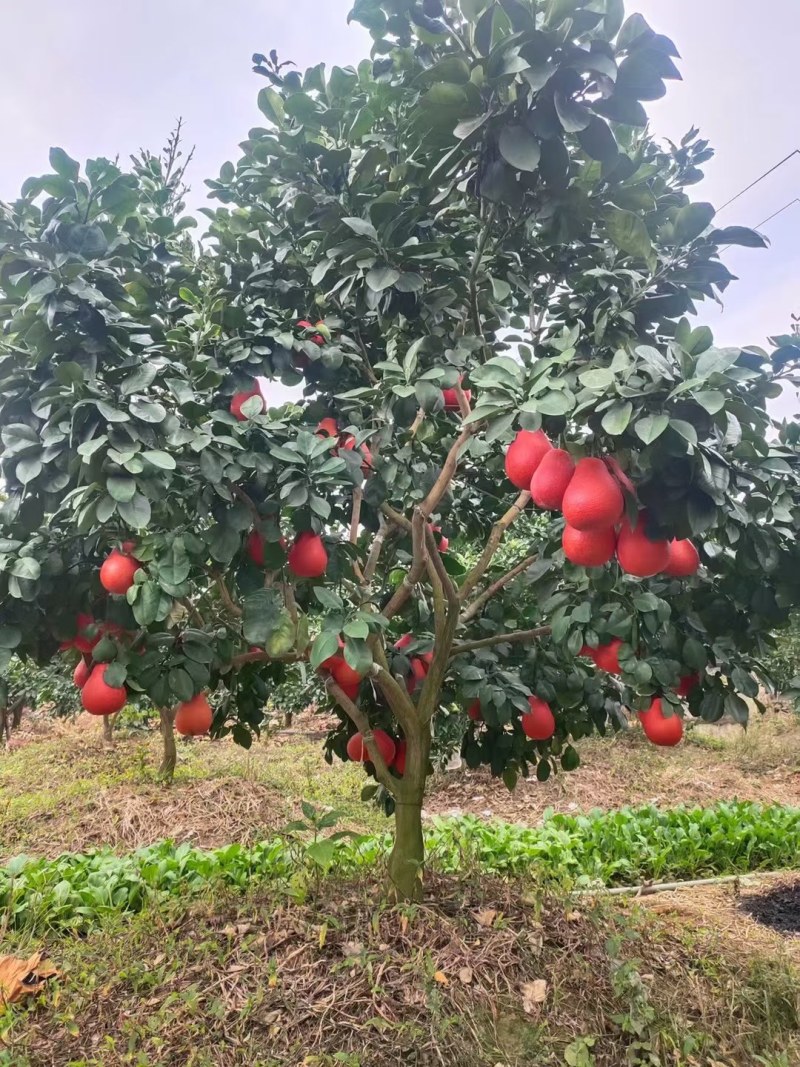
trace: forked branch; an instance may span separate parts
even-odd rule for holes
[[[522,491],[514,503],[508,510],[494,525],[481,556],[475,566],[462,583],[459,594],[462,604],[484,575],[508,528],[522,512],[530,500],[530,492]]]

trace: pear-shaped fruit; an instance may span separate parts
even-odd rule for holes
[[[410,661],[411,673],[406,680],[407,689],[410,694],[415,692],[420,685],[424,682],[428,672],[428,664],[420,657],[414,656]]]
[[[352,687],[360,685],[363,675],[352,668],[342,656],[336,656],[328,669],[330,673],[338,685],[343,689],[348,690]]]
[[[483,721],[483,715],[480,700],[476,699],[468,706],[467,711],[468,716],[471,720],[476,722]]]
[[[374,742],[387,765],[391,764],[395,756],[396,748],[394,740],[383,730],[378,728],[373,731]],[[347,746],[347,755],[353,762],[366,762],[371,760],[370,754],[360,732],[353,735],[349,740]]]
[[[459,404],[456,388],[442,389],[445,411],[459,411]],[[463,390],[467,403],[471,402],[472,393],[470,389]]]
[[[73,681],[77,688],[82,689],[90,677],[92,669],[83,658],[81,659],[74,670],[73,677]]]
[[[681,676],[677,687],[675,691],[677,696],[684,699],[689,697],[692,692],[700,683],[701,679],[699,673],[694,673],[689,675]]]
[[[531,479],[530,490],[533,502],[540,508],[557,511],[561,508],[564,495],[575,472],[575,464],[569,453],[562,449],[553,448],[545,453]]]
[[[665,569],[669,559],[669,547],[666,540],[652,540],[646,536],[646,514],[641,512],[636,527],[632,528],[626,519],[623,523],[617,541],[616,555],[621,567],[625,573],[641,578],[652,577]]]
[[[700,567],[700,557],[697,549],[689,539],[673,540],[668,543],[669,557],[663,572],[672,577],[682,578],[694,575]]]
[[[616,533],[613,527],[580,531],[566,524],[562,536],[562,545],[566,558],[575,564],[587,567],[601,566],[610,561],[613,557],[616,545]]]
[[[552,445],[545,433],[541,430],[531,432],[523,429],[519,431],[507,452],[505,458],[505,472],[510,481],[521,490],[529,490],[533,476],[545,454],[552,450]]]
[[[524,733],[531,739],[537,741],[549,740],[555,732],[556,724],[549,704],[537,696],[530,696],[528,699],[530,710],[521,717],[521,725]]]
[[[176,731],[183,736],[200,736],[209,732],[213,718],[213,712],[205,693],[201,693],[189,701],[184,702],[178,705],[174,722]]]
[[[677,745],[683,736],[683,721],[680,715],[674,713],[670,716],[666,716],[663,711],[661,698],[655,698],[649,708],[638,714],[646,737],[656,746],[671,747]]]
[[[127,693],[124,686],[118,687],[109,686],[105,681],[105,675],[108,664],[99,664],[93,668],[89,677],[83,686],[81,696],[81,701],[85,710],[94,715],[109,715],[121,710],[127,702]]]
[[[134,583],[134,578],[141,565],[134,558],[115,549],[109,555],[100,568],[100,581],[106,591],[115,595],[124,595]]]
[[[624,510],[624,500],[621,488],[602,459],[584,458],[579,461],[564,494],[561,507],[565,519],[570,526],[581,531],[613,527],[620,519]]]
[[[328,555],[321,537],[311,531],[303,531],[297,537],[288,554],[288,565],[290,569],[296,576],[304,578],[314,578],[322,576],[325,572],[328,562]]]

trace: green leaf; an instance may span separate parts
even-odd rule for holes
[[[390,266],[384,265],[370,269],[366,277],[366,284],[373,292],[381,292],[395,284],[401,276],[401,272]]]
[[[701,670],[705,668],[707,664],[707,656],[706,651],[702,643],[696,639],[690,637],[684,643],[682,651],[682,658],[684,663],[690,668],[694,670]]]
[[[193,680],[189,673],[183,668],[174,668],[169,671],[168,678],[169,688],[178,701],[184,702],[192,699],[195,694],[195,689]]]
[[[43,469],[43,465],[41,460],[38,455],[33,455],[19,460],[16,466],[15,473],[18,480],[24,485],[26,485],[37,478]]]
[[[695,375],[698,379],[705,380],[715,373],[723,373],[736,363],[741,354],[741,350],[737,348],[710,348],[702,353],[698,358],[695,369]]]
[[[158,559],[159,573],[164,580],[174,586],[181,585],[189,576],[191,569],[191,562],[186,549],[184,539],[179,536],[173,539],[169,545],[165,554]]]
[[[351,667],[362,675],[366,675],[372,666],[373,660],[372,654],[366,641],[362,639],[353,638],[349,636],[345,636],[345,643],[344,656],[346,661]]]
[[[106,488],[108,493],[113,499],[119,503],[126,503],[132,500],[136,492],[136,483],[133,478],[119,475],[109,475],[106,481]]]
[[[243,618],[242,623],[245,640],[250,644],[264,647],[280,622],[284,608],[276,592],[270,589],[260,589],[247,596],[243,603]]]
[[[143,421],[154,424],[161,423],[166,417],[167,413],[165,408],[159,403],[145,400],[139,397],[132,397],[130,404],[130,409],[132,414]]]
[[[603,392],[609,388],[613,383],[615,379],[615,374],[610,368],[598,368],[585,371],[579,375],[579,380],[582,386],[594,392]]]
[[[544,415],[557,416],[569,413],[575,407],[575,396],[567,390],[553,390],[530,402],[535,405],[535,410]]]
[[[155,366],[144,362],[121,383],[120,390],[123,395],[128,395],[144,391],[154,382],[158,372]]]
[[[609,97],[593,103],[592,107],[595,112],[614,122],[634,127],[646,127],[648,120],[647,113],[640,102],[632,97],[616,91]]]
[[[604,163],[610,163],[617,157],[619,150],[615,136],[605,121],[599,117],[594,116],[586,127],[580,130],[577,135],[578,142],[589,157]]]
[[[141,453],[141,457],[154,466],[164,470],[172,470],[176,469],[176,460],[169,454],[160,450],[146,450]]]
[[[693,393],[695,401],[702,406],[709,414],[714,415],[723,409],[725,405],[725,398],[724,394],[716,390],[704,390]]]
[[[14,560],[10,568],[10,573],[15,577],[31,581],[37,581],[41,574],[41,567],[38,561],[32,557],[28,556],[23,556]]]
[[[591,111],[558,89],[554,95],[555,108],[560,122],[565,132],[574,133],[584,130],[589,126],[593,118]]]
[[[20,629],[14,626],[4,625],[0,625],[0,648],[5,649],[14,649],[19,645],[22,639],[22,633]]]
[[[51,147],[49,154],[49,159],[50,165],[57,174],[71,181],[77,181],[79,174],[79,164],[68,155],[64,150],[59,147]]]
[[[730,226],[724,228],[712,230],[707,236],[708,240],[719,245],[735,245],[753,248],[768,248],[769,240],[755,230],[740,226]]]
[[[604,415],[601,424],[605,432],[613,436],[617,436],[623,433],[629,424],[633,411],[633,407],[632,403],[628,401],[616,402]]]
[[[653,255],[652,243],[648,232],[643,220],[637,215],[631,212],[616,208],[610,208],[608,212],[607,223],[609,237],[613,244],[623,252],[629,255],[649,261]]]
[[[695,427],[690,423],[683,420],[675,419],[670,419],[669,426],[690,444],[696,446],[698,442],[697,433]]]
[[[634,429],[637,434],[644,444],[649,445],[659,437],[666,429],[669,424],[669,417],[664,414],[657,414],[643,417],[636,422]]]
[[[260,90],[257,100],[258,106],[264,115],[275,125],[279,127],[283,126],[285,122],[285,109],[283,101],[281,97],[275,90],[270,87],[265,87]]]
[[[341,221],[357,234],[371,239],[377,242],[378,236],[375,227],[369,222],[360,218],[354,217],[344,217]]]
[[[123,686],[127,678],[127,667],[123,662],[115,661],[108,665],[104,673],[103,680],[109,686],[118,688]]]
[[[701,202],[686,205],[677,212],[674,223],[675,240],[679,243],[688,243],[700,235],[710,224],[716,212],[712,204]]]
[[[132,603],[133,613],[138,625],[146,627],[156,621],[161,603],[161,592],[159,588],[154,582],[148,580],[138,585],[133,586],[128,592],[127,598],[129,603]]]
[[[316,638],[312,646],[310,657],[310,662],[312,669],[316,670],[326,659],[337,654],[339,650],[338,639],[338,634],[331,630],[323,630]]]
[[[519,170],[531,173],[537,169],[541,154],[539,142],[527,128],[517,123],[504,128],[500,134],[499,143],[500,153],[509,164]]]
[[[141,529],[149,525],[151,518],[151,506],[149,500],[138,491],[131,499],[125,502],[118,502],[117,511],[121,518],[133,529]]]

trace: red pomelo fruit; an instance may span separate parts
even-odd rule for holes
[[[664,568],[664,573],[672,577],[683,578],[694,575],[700,567],[700,557],[697,549],[689,539],[673,540],[668,542],[669,554],[667,564]]]
[[[387,765],[391,764],[395,756],[396,748],[394,740],[383,730],[378,728],[373,731],[374,741],[377,748]],[[347,746],[348,757],[355,762],[366,762],[371,760],[370,754],[360,732],[353,735],[349,740]]]
[[[661,698],[655,698],[649,709],[638,713],[646,737],[655,745],[665,747],[673,747],[679,743],[683,735],[683,720],[677,713],[667,717],[663,711]]]
[[[583,531],[613,527],[620,519],[624,510],[624,498],[619,484],[609,471],[602,459],[584,458],[579,461],[563,496],[561,507],[565,519],[571,527]]]
[[[314,578],[322,576],[325,572],[328,562],[328,555],[321,537],[311,531],[303,531],[297,537],[288,554],[288,565],[290,569],[296,576],[304,578]]]
[[[545,453],[531,479],[530,488],[532,500],[538,507],[549,510],[557,510],[561,508],[564,495],[575,472],[575,464],[569,453],[562,449],[553,449]]]
[[[521,726],[526,736],[535,741],[543,741],[548,740],[553,736],[556,726],[554,716],[548,703],[535,696],[530,696],[528,700],[530,707],[530,711],[521,717]]]
[[[615,530],[611,528],[580,531],[566,524],[562,536],[562,546],[567,559],[574,564],[587,567],[601,566],[610,561],[614,554],[617,539]]]
[[[201,693],[189,701],[179,704],[177,708],[174,723],[176,731],[183,736],[199,736],[209,733],[213,718],[213,712],[205,693]]]
[[[108,664],[99,664],[93,668],[89,677],[82,687],[81,700],[84,709],[91,714],[105,716],[121,710],[127,702],[127,692],[124,686],[119,687],[109,686],[105,681],[105,674],[108,668]]]
[[[669,547],[666,540],[652,540],[645,535],[646,515],[641,511],[636,527],[632,528],[626,518],[623,522],[617,541],[616,555],[622,570],[626,573],[639,578],[652,577],[665,569],[669,559]]]
[[[533,476],[545,454],[552,450],[552,445],[545,433],[541,430],[531,432],[523,429],[519,431],[507,452],[505,458],[505,472],[510,481],[518,488],[522,490],[529,490]]]

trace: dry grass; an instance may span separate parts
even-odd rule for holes
[[[765,961],[719,934],[687,935],[682,921],[611,901],[575,904],[529,898],[505,883],[485,882],[480,886],[439,882],[432,887],[435,903],[389,908],[365,885],[328,884],[322,897],[305,904],[253,894],[249,899],[219,898],[182,913],[150,913],[80,941],[53,946],[66,981],[29,1014],[15,1014],[5,1035],[15,1067],[158,1065],[162,1067],[289,1067],[343,1064],[347,1067],[434,1067],[515,1067],[564,1064],[567,1049],[591,1048],[595,1059],[566,1061],[614,1067],[629,1063],[749,1067],[797,1060],[754,1059],[798,1052],[798,978],[785,960]]]

